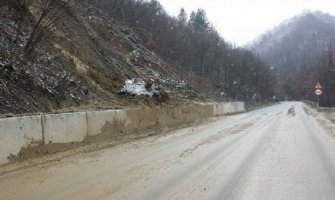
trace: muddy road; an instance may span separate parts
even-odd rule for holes
[[[271,200],[285,199],[290,200],[331,200],[335,199],[335,138],[331,137],[332,125],[330,121],[324,120],[320,123],[319,116],[313,115],[315,111],[298,102],[288,102],[242,114],[220,118],[213,122],[178,130],[164,136],[154,136],[114,147],[93,152],[85,153],[42,164],[0,175],[0,199],[32,199],[36,200],[59,199],[106,199],[110,200],[121,199],[141,200],[162,199],[193,199],[258,200],[262,199]]]

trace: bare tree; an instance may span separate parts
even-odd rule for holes
[[[24,22],[24,19],[26,15],[29,1],[27,0],[16,0],[12,1],[13,4],[17,14],[15,18],[14,19],[17,27],[16,29],[16,33],[14,43],[17,44],[18,42],[19,37],[22,31],[22,27]]]
[[[33,51],[38,43],[42,38],[45,32],[50,31],[54,26],[56,22],[62,18],[64,14],[62,11],[61,6],[65,4],[68,1],[54,0],[40,0],[42,1],[35,2],[32,9],[36,12],[34,14],[36,18],[36,21],[30,34],[27,42],[24,48],[25,56],[30,56]]]

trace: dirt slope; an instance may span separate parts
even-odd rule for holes
[[[163,103],[148,97],[133,98],[117,95],[125,80],[132,78],[140,78],[144,80],[154,79],[163,90],[176,93],[170,95],[172,103],[180,102],[184,99],[194,95],[189,86],[178,80],[178,77],[171,67],[152,52],[145,48],[132,30],[107,17],[99,10],[89,6],[78,0],[70,1],[61,8],[62,19],[54,22],[52,28],[38,44],[33,55],[27,59],[24,55],[23,48],[26,44],[38,16],[34,10],[33,6],[28,7],[24,12],[21,29],[16,37],[19,24],[17,20],[20,12],[9,0],[0,1],[0,42],[2,47],[0,51],[0,114],[19,113],[54,112],[68,110],[89,109],[100,109],[139,106],[145,106]]]

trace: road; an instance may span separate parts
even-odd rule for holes
[[[298,102],[287,102],[281,104],[233,116],[222,117],[217,120],[200,125],[181,129],[162,136],[155,136],[101,150],[77,155],[32,167],[11,172],[0,176],[0,199],[32,199],[36,200],[61,199],[106,199],[110,200],[121,199],[141,200],[162,199],[170,200],[177,199],[263,200],[335,200],[335,141],[312,114],[313,110]]]

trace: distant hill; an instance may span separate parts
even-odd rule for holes
[[[318,12],[305,12],[284,22],[272,30],[269,31],[257,39],[254,43],[250,45],[250,48],[266,62],[278,69],[291,70],[296,71],[302,68],[305,68],[316,64],[327,48],[335,43],[335,18],[334,16],[317,11]]]

